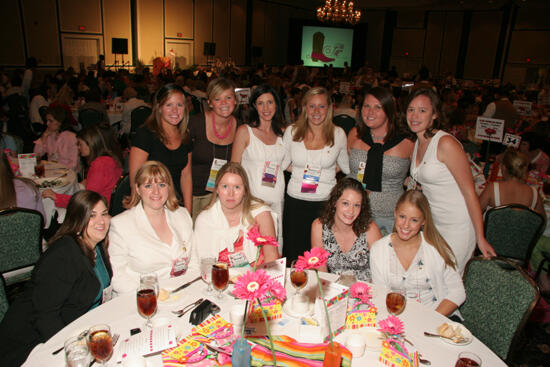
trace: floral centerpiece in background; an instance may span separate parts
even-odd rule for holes
[[[346,322],[346,328],[353,329],[364,327],[376,327],[376,319],[377,309],[372,301],[371,287],[368,284],[360,282],[356,282],[351,286],[350,291],[351,295],[348,301],[348,306]]]
[[[405,346],[404,329],[403,322],[398,317],[390,315],[388,318],[379,322],[379,327],[378,331],[382,333],[385,339],[382,343],[382,349],[379,356],[379,361],[385,365],[389,366],[412,367],[418,367],[418,351],[409,352]]]

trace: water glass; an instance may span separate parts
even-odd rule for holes
[[[65,341],[64,346],[66,365],[68,367],[88,367],[92,359],[89,349],[87,344],[85,335],[80,335],[71,337]]]
[[[206,282],[208,286],[206,290],[209,294],[213,291],[212,284],[212,276],[211,278],[212,272],[211,273],[212,265],[216,264],[216,259],[212,257],[208,257],[206,258],[201,258],[200,262],[200,266],[201,276],[204,282]]]

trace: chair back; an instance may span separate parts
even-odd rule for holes
[[[0,211],[0,253],[0,273],[4,273],[34,265],[41,255],[43,230],[43,217],[39,211],[23,208],[11,208]],[[5,274],[6,281],[8,285],[28,278],[32,269],[21,274],[13,276],[9,274]]]
[[[341,114],[333,117],[333,122],[336,126],[340,126],[345,131],[346,135],[348,135],[350,131],[356,124],[356,122],[354,118],[350,116],[345,114]]]
[[[81,110],[78,115],[78,120],[82,127],[84,129],[90,126],[99,124],[104,121],[103,115],[102,113],[98,111],[93,109],[86,108],[82,110]]]
[[[125,210],[122,203],[123,199],[131,194],[130,184],[129,179],[129,175],[125,173],[119,180],[112,191],[109,210],[109,214],[112,216],[119,214]]]
[[[459,309],[464,319],[464,325],[481,341],[485,344],[503,360],[509,359],[514,346],[540,296],[539,289],[533,280],[515,263],[506,259],[498,257],[488,260],[481,257],[474,257],[467,264],[464,276],[464,284],[466,292],[466,300]]]
[[[151,107],[144,106],[140,106],[131,111],[131,117],[130,140],[135,136],[137,130],[147,119],[151,115],[152,111]]]
[[[4,279],[0,274],[0,322],[2,322],[3,318],[9,307],[9,304],[5,288],[5,281]]]
[[[524,205],[518,204],[510,204],[489,209],[486,214],[484,223],[485,229],[485,236],[496,252],[500,256],[520,261],[521,265],[525,267],[531,255],[533,248],[543,232],[545,223],[544,218],[539,214]]]

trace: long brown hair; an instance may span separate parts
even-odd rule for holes
[[[93,125],[78,132],[76,137],[83,140],[88,145],[90,153],[86,160],[89,164],[97,158],[101,156],[109,156],[114,159],[117,164],[122,168],[122,156],[120,146],[113,136],[113,133],[110,128],[102,127],[98,125]]]
[[[294,125],[295,128],[293,132],[293,141],[303,141],[309,128],[307,116],[307,109],[306,107],[310,99],[318,95],[323,95],[327,98],[328,109],[326,117],[323,123],[323,136],[325,141],[325,145],[332,146],[334,145],[334,134],[335,126],[332,121],[333,109],[331,98],[327,90],[322,87],[313,87],[306,92],[302,99],[302,110],[300,115]]]
[[[210,202],[205,209],[211,208],[214,205],[218,198],[217,191],[220,182],[224,175],[228,173],[232,173],[240,176],[243,182],[244,192],[242,203],[242,210],[241,223],[246,225],[245,220],[250,224],[254,223],[254,219],[252,216],[251,211],[264,204],[263,200],[257,198],[252,195],[247,174],[241,164],[236,162],[227,162],[218,172],[216,178],[213,194]]]
[[[174,211],[179,207],[179,202],[176,196],[174,186],[171,175],[167,167],[162,163],[158,161],[146,161],[137,171],[134,178],[134,184],[139,187],[141,185],[153,182],[160,182],[168,184],[168,197],[165,205],[169,210]],[[130,196],[123,199],[123,204],[124,208],[129,209],[139,204],[141,199],[137,190],[133,190]]]
[[[155,136],[161,140],[161,142],[166,143],[167,139],[162,125],[161,114],[161,108],[173,94],[179,93],[183,96],[184,104],[184,115],[182,120],[178,125],[178,129],[184,142],[188,141],[189,137],[187,129],[189,118],[189,109],[187,105],[185,94],[182,88],[176,84],[166,84],[155,93],[152,112],[151,114],[144,124]]]
[[[416,97],[421,96],[426,96],[430,101],[432,108],[433,112],[437,117],[433,121],[432,125],[428,127],[424,133],[424,138],[430,138],[435,135],[434,130],[445,130],[447,127],[447,122],[443,113],[441,109],[441,100],[438,94],[429,88],[419,88],[413,91],[412,91],[408,98],[406,105],[405,114],[406,119],[406,112],[410,104]],[[416,135],[411,139],[416,140]]]
[[[421,211],[421,212],[424,217],[424,224],[423,232],[426,242],[435,248],[448,266],[456,270],[456,258],[451,248],[436,228],[431,213],[431,209],[428,201],[424,194],[417,190],[408,190],[401,195],[396,205],[396,212],[400,206],[405,203],[409,203]],[[392,232],[396,232],[395,224]]]
[[[69,201],[66,212],[65,219],[56,233],[48,242],[46,246],[49,246],[64,236],[70,236],[76,241],[82,251],[88,258],[91,264],[95,266],[95,253],[87,246],[84,238],[93,208],[101,201],[105,204],[106,208],[109,208],[105,198],[96,192],[88,190],[81,190],[73,195]],[[103,239],[105,250],[108,246],[108,235]]]
[[[358,236],[368,230],[369,226],[372,222],[372,214],[369,201],[368,196],[361,183],[355,179],[350,177],[346,177],[338,181],[338,182],[332,189],[328,200],[325,206],[322,214],[320,218],[320,222],[330,227],[332,227],[334,223],[334,218],[336,210],[336,203],[346,189],[350,189],[360,194],[361,196],[361,210],[358,216],[353,223],[352,226],[354,233]]]

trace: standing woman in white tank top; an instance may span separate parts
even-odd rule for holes
[[[283,117],[282,108],[279,96],[273,87],[267,84],[263,84],[254,89],[249,102],[250,114],[250,124],[240,126],[237,131],[232,150],[231,161],[241,163],[249,178],[252,195],[263,200],[271,206],[273,212],[277,214],[277,230],[279,246],[278,251],[282,251],[282,214],[285,184],[283,172],[281,165],[284,155],[284,150],[282,138],[283,132]]]

